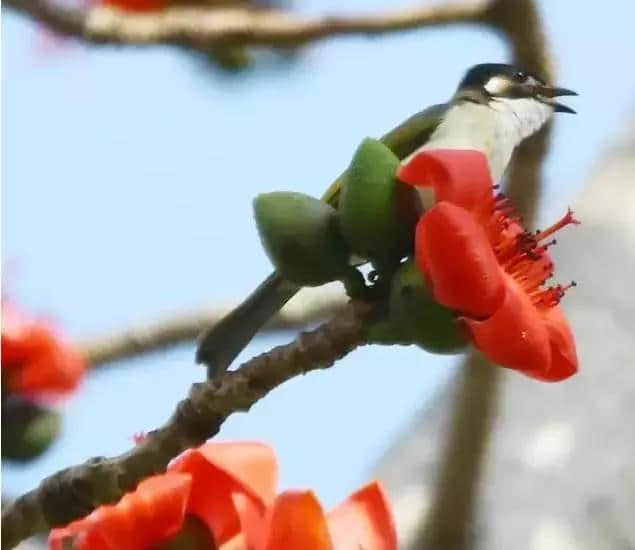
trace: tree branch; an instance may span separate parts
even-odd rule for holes
[[[196,340],[204,330],[212,326],[231,310],[231,306],[224,308],[197,312],[162,320],[143,326],[133,327],[117,333],[79,342],[77,346],[91,368],[100,367],[113,362],[143,354],[155,352],[159,350]],[[265,326],[263,330],[278,331],[301,328],[313,323],[322,321],[344,310],[348,298],[342,293],[321,291],[316,292],[306,291],[298,295]]]
[[[295,376],[317,369],[327,368],[354,349],[366,343],[365,328],[367,319],[372,313],[371,306],[359,303],[351,303],[335,318],[312,331],[303,333],[292,343],[278,347],[243,364],[240,369],[203,383],[193,384],[188,397],[179,403],[169,421],[162,427],[148,434],[147,438],[130,451],[115,458],[96,457],[80,465],[62,470],[44,480],[38,488],[25,494],[6,507],[2,514],[2,547],[10,548],[29,536],[70,522],[86,515],[99,506],[117,501],[146,477],[164,471],[169,461],[186,449],[202,443],[217,433],[225,419],[234,412],[247,410],[256,402],[276,387]]]
[[[234,46],[243,45],[286,48],[341,35],[375,35],[410,29],[456,23],[481,21],[489,2],[481,0],[470,0],[431,7],[397,10],[375,15],[307,17],[298,16],[279,10],[256,10],[247,8],[187,7],[178,6],[151,13],[132,13],[101,6],[85,9],[59,5],[50,0],[5,0],[4,4],[35,19],[58,33],[78,38],[88,42],[119,44],[146,44],[171,43],[205,51],[214,46]]]

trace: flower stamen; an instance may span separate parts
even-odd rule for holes
[[[573,217],[573,211],[569,208],[566,214],[557,222],[545,230],[536,233],[534,239],[538,242],[544,239],[567,225],[572,224],[576,225],[580,224],[580,221]]]
[[[565,286],[559,285],[542,288],[546,281],[554,275],[553,263],[548,256],[548,249],[558,243],[555,238],[545,242],[548,237],[567,225],[580,223],[573,215],[573,211],[569,208],[566,214],[554,224],[542,231],[538,230],[533,234],[522,227],[522,219],[517,213],[507,197],[499,192],[488,200],[484,201],[479,209],[481,215],[487,207],[493,208],[491,214],[482,218],[483,227],[490,240],[495,254],[501,266],[516,282],[522,286],[537,307],[551,307],[557,305],[568,289],[575,286],[575,282]]]
[[[552,307],[558,304],[564,296],[567,290],[578,285],[575,281],[572,281],[566,286],[561,285],[551,286],[532,295],[534,306]]]

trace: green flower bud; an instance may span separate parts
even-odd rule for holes
[[[395,180],[395,174],[400,161],[389,148],[377,140],[366,138],[359,146],[346,173],[339,201],[339,216],[342,233],[356,255],[372,261],[379,267],[396,263],[399,259],[412,252],[415,225],[420,215],[420,204],[416,190],[412,187]]]
[[[254,201],[254,209],[256,222],[263,245],[269,257],[279,274],[286,279],[301,285],[316,286],[343,277],[351,269],[348,264],[349,250],[339,231],[335,209],[322,201],[301,193],[293,192],[274,192],[260,195]]]
[[[61,421],[59,413],[17,398],[12,398],[3,405],[2,418],[2,458],[18,461],[26,461],[34,459],[43,453],[59,435]]]
[[[392,280],[389,302],[389,324],[392,328],[392,337],[405,343],[411,342],[432,353],[445,354],[460,353],[465,350],[468,341],[457,322],[455,312],[437,303],[426,284],[423,276],[415,264],[413,260],[409,260],[399,267]]]

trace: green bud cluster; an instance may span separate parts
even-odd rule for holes
[[[467,344],[467,337],[458,322],[455,312],[437,303],[421,272],[411,258],[401,265],[391,280],[387,319],[380,321],[371,327],[370,339],[378,343],[415,344],[429,352],[439,354],[454,354],[464,352]]]
[[[259,195],[254,202],[255,219],[264,248],[279,274],[286,279],[302,286],[316,286],[335,280],[343,280],[349,289],[360,287],[350,283],[360,276],[354,266],[363,263],[372,263],[379,279],[369,293],[385,314],[369,332],[371,340],[381,343],[414,343],[432,352],[451,353],[462,347],[464,341],[458,329],[454,313],[436,303],[414,263],[406,258],[413,256],[415,227],[422,211],[417,190],[399,181],[395,177],[400,160],[388,147],[379,141],[367,138],[358,147],[348,169],[342,177],[336,207],[301,192],[276,192]]]

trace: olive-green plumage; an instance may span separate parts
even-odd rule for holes
[[[200,341],[196,357],[197,362],[207,365],[209,374],[213,375],[225,371],[263,325],[292,297],[299,291],[301,287],[282,278],[278,273],[274,272],[261,283],[242,303],[219,322],[204,333]],[[381,141],[400,159],[404,159],[426,143],[432,133],[437,127],[447,109],[447,104],[438,104],[430,107],[414,115],[382,137]],[[334,207],[338,205],[342,184],[346,176],[346,171],[332,183],[321,199]]]

